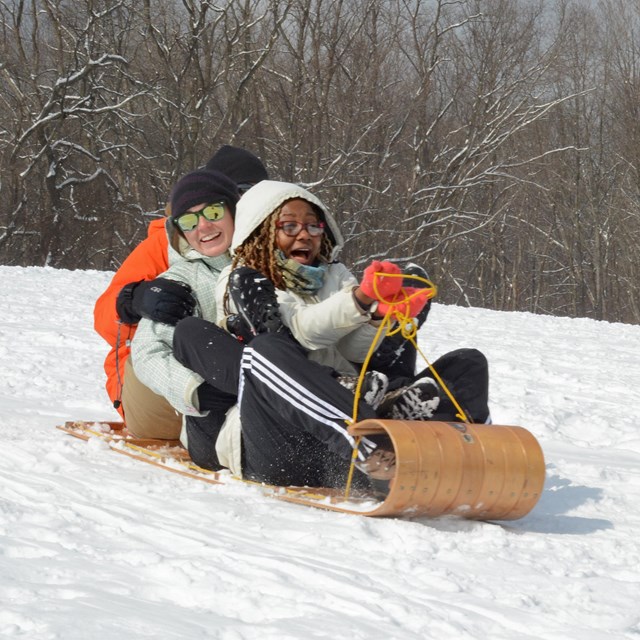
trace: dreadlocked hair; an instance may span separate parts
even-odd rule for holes
[[[276,259],[277,244],[276,237],[277,230],[276,225],[285,202],[271,213],[249,236],[235,251],[231,267],[231,272],[240,264],[254,269],[261,273],[271,281],[276,289],[286,290],[286,285],[283,276]],[[319,258],[325,262],[329,262],[334,247],[333,243],[326,233],[322,235]],[[229,295],[228,287],[225,292],[223,301],[225,313],[229,313]],[[313,203],[309,203],[321,221],[325,218],[322,210]]]

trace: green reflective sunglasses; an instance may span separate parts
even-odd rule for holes
[[[213,222],[221,220],[225,214],[225,202],[217,202],[208,205],[201,210],[196,212],[186,212],[182,214],[175,219],[175,223],[178,228],[184,232],[193,231],[197,226],[201,216],[207,220]]]

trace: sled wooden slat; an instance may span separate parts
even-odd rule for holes
[[[82,440],[87,441],[93,438],[100,438],[108,443],[112,451],[174,473],[212,484],[223,484],[217,473],[201,469],[192,464],[188,453],[178,440],[169,440],[145,438],[135,438],[128,435],[122,422],[99,422],[93,423],[82,421],[72,421],[56,427],[60,430]],[[170,466],[166,462],[172,460],[180,464],[191,466],[182,469]],[[111,433],[98,431],[91,427],[95,425],[103,428],[107,426],[111,429]],[[127,448],[120,448],[122,444]]]
[[[168,466],[166,463],[155,461],[147,457],[142,454],[138,454],[134,452],[123,449],[116,448],[112,448],[113,451],[132,458],[163,469],[176,474],[195,479],[211,484],[219,485],[224,483],[220,480],[215,472],[211,472],[211,477],[180,469]]]
[[[137,438],[129,435],[126,431],[122,422],[109,422],[89,423],[82,421],[70,421],[57,428],[73,436],[86,440],[92,437],[90,426],[92,424],[109,427],[112,433],[101,433],[110,441],[115,443],[121,441],[131,445],[156,451],[156,450],[165,449],[171,452],[171,457],[182,459],[189,459],[188,453],[182,446],[179,440],[170,440],[150,438]]]

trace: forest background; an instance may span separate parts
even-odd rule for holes
[[[631,0],[0,0],[0,264],[114,270],[145,235],[149,220],[162,215],[172,185],[181,175],[203,164],[222,143],[250,148],[266,163],[273,178],[303,183],[327,203],[344,229],[347,242],[342,258],[357,271],[374,257],[422,263],[440,288],[439,302],[636,323],[640,320],[640,1]]]

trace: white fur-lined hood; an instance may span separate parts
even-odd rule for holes
[[[247,239],[255,229],[259,227],[275,209],[288,200],[298,198],[305,200],[318,206],[323,212],[329,235],[333,237],[334,247],[331,258],[333,261],[337,256],[344,243],[343,237],[335,220],[324,205],[318,198],[302,187],[293,183],[268,180],[264,180],[255,185],[242,195],[236,207],[235,224],[235,229],[230,249],[231,253]]]

